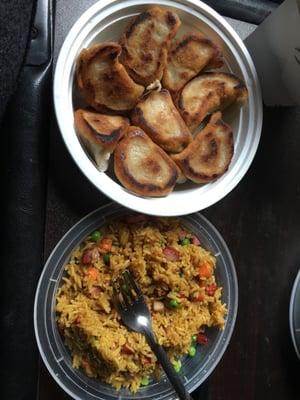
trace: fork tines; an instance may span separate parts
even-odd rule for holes
[[[117,280],[113,282],[113,286],[114,294],[119,304],[124,308],[131,304],[135,301],[142,296],[142,294],[139,288],[136,283],[134,278],[131,272],[125,269]]]

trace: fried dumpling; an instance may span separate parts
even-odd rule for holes
[[[171,156],[186,177],[196,183],[205,183],[213,180],[224,174],[227,170],[231,161],[234,152],[233,135],[230,126],[226,124],[222,121],[220,112],[216,112],[211,117],[210,121],[202,131],[201,130],[192,143],[184,150],[181,153]]]
[[[77,78],[78,86],[86,102],[98,111],[102,112],[113,111],[117,113],[125,112],[133,108],[144,91],[144,87],[135,83],[130,77],[124,67],[119,61],[119,56],[121,52],[121,45],[111,42],[107,42],[95,45],[87,49],[83,49],[79,55],[77,67]]]
[[[164,196],[172,191],[178,177],[177,168],[175,164],[167,154],[149,138],[147,134],[138,127],[131,126],[122,140],[117,145],[114,154],[114,170],[117,177],[123,186],[132,192],[142,196],[150,196],[155,197]]]
[[[180,20],[175,12],[155,6],[153,6],[133,19],[120,41],[122,48],[122,52],[120,60],[125,67],[132,78],[138,83],[147,86],[157,80],[161,80],[167,61],[167,56],[171,41],[175,35],[180,25]]]
[[[168,62],[164,71],[162,83],[165,88],[169,90],[174,97],[178,91],[179,92],[186,83],[197,75],[206,67],[213,68],[218,68],[223,65],[223,61],[221,49],[216,44],[199,32],[189,32],[179,39],[173,41],[168,57]]]
[[[184,175],[182,171],[176,163],[178,176],[176,183],[178,184],[182,184],[186,182],[187,180],[186,176]],[[172,156],[171,157],[172,159]]]
[[[118,142],[123,137],[129,126],[129,120],[121,116],[113,115],[115,116],[97,113],[89,110],[79,109],[74,114],[75,127],[81,139],[89,152],[94,159],[100,171],[105,171],[108,166],[108,161]]]
[[[210,72],[200,75],[192,80],[183,88],[178,101],[178,107],[180,112],[188,127],[193,131],[203,120],[207,115],[213,112],[224,109],[231,104],[235,102],[242,102],[246,100],[248,96],[248,92],[244,82],[232,74],[221,72]]]
[[[160,91],[152,91],[139,101],[132,113],[131,118],[133,124],[142,128],[150,137],[153,141],[166,151],[172,153],[177,153],[183,150],[192,140],[192,136],[190,132],[177,109],[176,108],[168,91],[164,89]]]

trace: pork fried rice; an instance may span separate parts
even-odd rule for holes
[[[196,350],[196,343],[205,344],[207,340],[204,330],[210,327],[224,328],[226,307],[221,300],[221,287],[217,286],[214,273],[216,266],[216,259],[211,253],[202,247],[197,237],[180,224],[179,220],[172,218],[158,218],[133,215],[110,223],[94,232],[81,243],[72,253],[66,265],[62,284],[58,290],[56,298],[56,311],[58,328],[71,352],[74,368],[82,368],[88,376],[97,378],[119,389],[124,386],[136,393],[141,384],[147,384],[151,377],[159,378],[160,369],[155,356],[148,345],[143,335],[128,330],[122,322],[112,303],[112,283],[124,269],[129,269],[134,275],[144,295],[151,313],[154,333],[158,341],[167,351],[176,370],[180,369],[180,357],[187,354],[193,356]]]

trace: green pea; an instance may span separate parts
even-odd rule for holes
[[[150,382],[148,377],[146,376],[142,378],[140,383],[141,383],[142,386],[146,386],[149,385],[149,381]]]
[[[103,260],[105,264],[109,264],[110,261],[111,253],[105,253],[103,256]]]
[[[97,342],[97,337],[95,336],[90,338],[91,345],[95,346]]]
[[[197,341],[197,335],[192,335],[191,339],[193,343]]]
[[[170,299],[168,303],[168,305],[172,308],[177,308],[178,304],[178,301],[175,299]]]
[[[99,231],[97,230],[93,232],[90,237],[93,242],[97,242],[102,236],[102,233]]]
[[[192,345],[189,349],[188,353],[190,357],[194,357],[196,353],[196,348],[193,346]]]
[[[181,240],[180,243],[182,246],[186,246],[190,244],[190,239],[186,238],[185,238]]]
[[[179,373],[181,369],[182,365],[180,360],[175,361],[173,362],[173,366],[176,372]]]
[[[129,289],[127,285],[125,284],[123,284],[122,287],[123,291],[128,294],[129,293]]]

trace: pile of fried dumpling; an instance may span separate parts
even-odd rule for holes
[[[246,101],[248,94],[245,84],[237,77],[230,73],[213,71],[223,66],[223,58],[221,48],[200,32],[189,32],[180,37],[175,37],[181,23],[176,13],[165,8],[154,6],[133,18],[118,43],[114,42],[99,43],[81,51],[78,59],[76,72],[77,84],[83,98],[89,107],[76,110],[74,116],[76,131],[101,172],[106,171],[112,152],[114,157],[114,171],[117,178],[126,189],[138,195],[156,197],[168,195],[177,183],[184,183],[187,179],[199,184],[209,182],[219,177],[227,171],[234,152],[233,134],[231,127],[222,120],[221,111],[233,103],[242,104]]]

